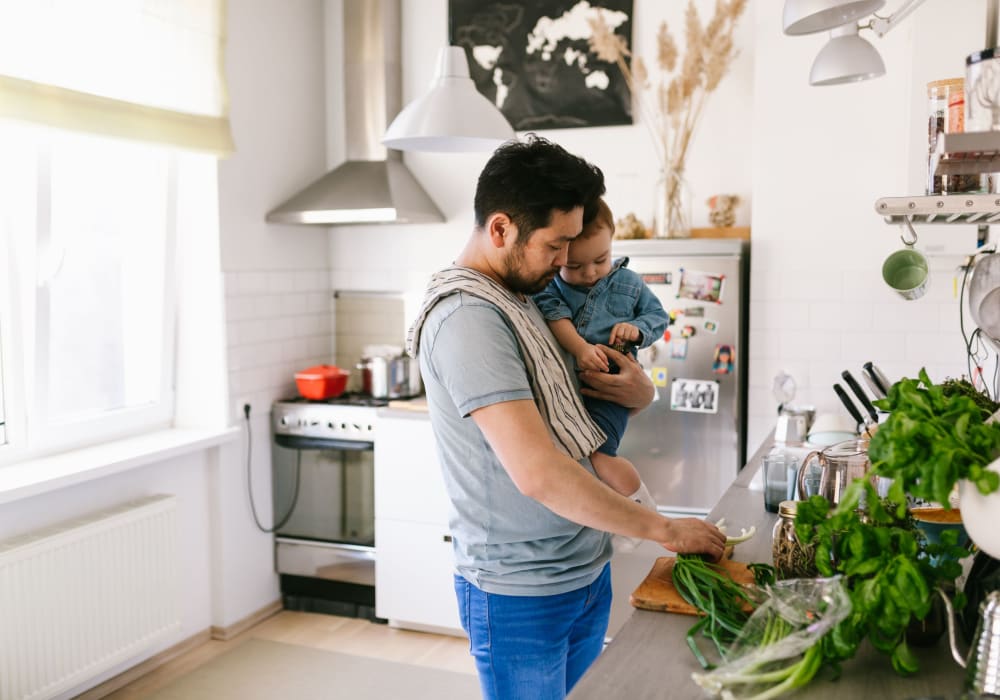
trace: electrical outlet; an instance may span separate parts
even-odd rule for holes
[[[242,422],[246,419],[245,412],[245,407],[250,407],[250,416],[253,416],[255,412],[250,397],[236,397],[233,401],[233,413],[234,419],[238,422]]]

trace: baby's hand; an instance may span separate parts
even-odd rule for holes
[[[606,372],[610,371],[607,359],[603,352],[595,345],[588,344],[575,355],[579,369]]]
[[[613,347],[626,343],[635,343],[639,341],[641,336],[640,332],[636,326],[625,322],[621,322],[614,325],[611,332],[608,344]]]

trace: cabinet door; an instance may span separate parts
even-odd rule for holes
[[[445,525],[448,517],[449,505],[437,456],[435,441],[430,421],[427,417],[396,417],[379,414],[378,436],[375,442],[375,517],[412,522]]]
[[[401,627],[424,626],[464,635],[459,619],[453,581],[454,563],[450,536],[444,526],[378,519],[376,523],[376,615]]]

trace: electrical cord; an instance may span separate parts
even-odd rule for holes
[[[251,473],[252,457],[252,434],[250,420],[251,405],[248,403],[243,405],[247,437],[247,484],[248,496],[254,523],[259,530],[266,533],[272,533],[278,530],[286,524],[295,510],[299,494],[301,462],[301,450],[296,450],[296,461],[293,497],[287,513],[270,528],[265,527],[261,522],[256,508],[253,494]]]

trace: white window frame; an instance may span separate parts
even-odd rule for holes
[[[120,438],[170,427],[174,420],[177,328],[177,314],[178,178],[183,176],[176,153],[168,153],[167,206],[164,257],[164,273],[160,397],[156,403],[99,413],[91,417],[56,423],[50,420],[51,408],[48,404],[47,343],[44,336],[48,328],[47,294],[44,284],[36,285],[37,258],[49,242],[51,207],[51,177],[48,166],[50,151],[47,144],[38,149],[36,191],[37,221],[33,260],[30,265],[18,263],[5,241],[0,247],[0,274],[8,281],[0,290],[0,323],[3,327],[0,350],[4,351],[3,378],[5,393],[7,445],[0,445],[0,467],[17,462]],[[33,338],[31,344],[15,342],[17,338]],[[25,299],[34,290],[34,299]]]

